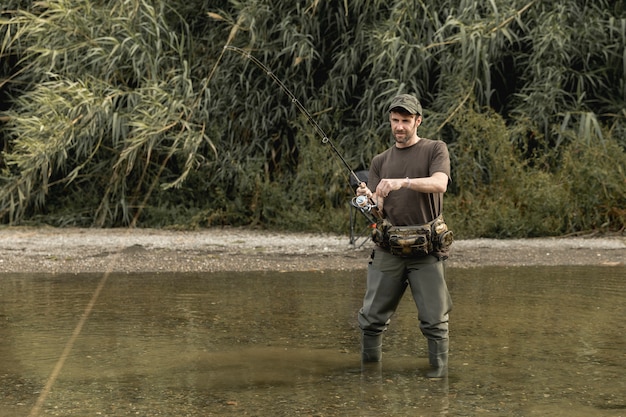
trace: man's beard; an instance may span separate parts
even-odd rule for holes
[[[409,132],[405,131],[401,137],[398,137],[397,133],[394,133],[394,138],[396,142],[397,143],[404,144],[410,141],[413,136],[413,134],[409,134],[412,132]]]

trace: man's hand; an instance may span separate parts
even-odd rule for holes
[[[357,196],[365,196],[369,199],[371,199],[373,194],[369,189],[366,184],[365,182],[361,182],[358,187],[356,191]]]
[[[359,196],[366,196],[376,207],[376,215],[382,218],[383,198],[378,195],[380,194],[372,193],[371,191],[367,186],[365,182],[361,182],[355,193]]]
[[[403,187],[403,184],[406,184],[406,179],[382,179],[379,183],[376,189],[376,194],[381,197],[387,197],[390,192],[397,190]]]

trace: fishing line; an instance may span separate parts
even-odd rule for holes
[[[235,52],[250,60],[261,69],[273,80],[290,99],[291,101],[305,117],[322,139],[322,143],[329,145],[334,153],[341,161],[358,185],[363,182],[353,170],[334,144],[304,106],[284,84],[268,67],[247,51],[227,44],[223,49]],[[363,196],[358,196],[351,199],[351,204],[367,217],[371,224],[376,222],[369,214],[378,206]]]
[[[63,367],[94,308],[104,287],[113,271],[112,265],[119,259],[119,252],[111,261],[99,282],[91,298],[66,344],[62,352],[29,414],[28,417],[36,417],[40,415],[43,406],[62,371]],[[294,95],[271,70],[256,58],[246,51],[226,44],[224,49],[236,52],[250,60],[267,74],[282,90],[291,100],[323,139],[321,143],[328,144],[358,184],[362,182],[333,143],[312,116]],[[364,196],[355,196],[350,203],[361,212],[372,225],[377,222],[371,214],[377,206]],[[159,176],[158,175],[149,187],[148,192],[137,212],[133,217],[130,227],[134,227],[139,216],[149,196],[155,188]],[[160,174],[171,154],[161,166]],[[130,230],[126,233],[130,234]]]
[[[80,334],[98,299],[100,294],[106,283],[110,275],[110,271],[107,271],[100,280],[99,283],[73,332],[48,379],[35,404],[29,413],[29,417],[36,417],[40,414],[42,406],[50,393],[63,368],[65,363],[71,352],[76,341]]]

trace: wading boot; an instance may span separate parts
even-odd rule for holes
[[[382,333],[375,335],[369,335],[363,332],[362,339],[362,363],[371,362],[380,362],[382,359]]]
[[[449,343],[448,339],[433,340],[429,338],[428,342],[429,362],[432,369],[425,374],[429,378],[443,378],[447,376],[448,370],[448,347]]]

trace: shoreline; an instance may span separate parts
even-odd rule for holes
[[[302,233],[282,233],[242,228],[215,228],[192,231],[177,231],[158,229],[114,229],[5,227],[0,229],[0,273],[129,273],[150,272],[287,271],[346,270],[365,269],[374,244],[370,241],[350,245],[349,236]],[[450,258],[446,261],[449,268],[468,268],[486,266],[551,266],[565,265],[626,266],[626,238],[622,236],[608,237],[545,238],[500,240],[496,239],[476,239],[455,241],[452,246]]]

